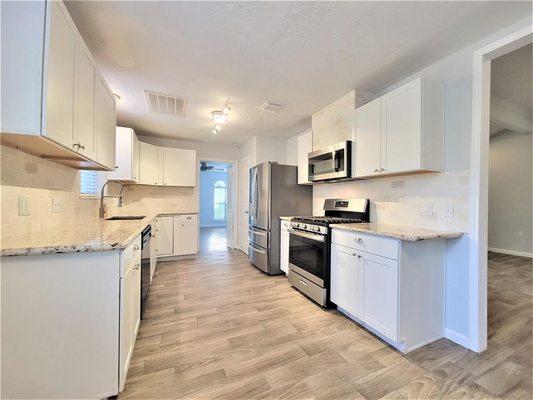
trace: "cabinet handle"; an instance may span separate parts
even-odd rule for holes
[[[135,264],[135,266],[133,268],[137,270],[140,268],[140,264]]]
[[[353,240],[357,243],[361,243],[364,241],[360,238],[356,238]]]
[[[356,253],[352,253],[352,257],[353,255],[354,257],[358,255]]]
[[[381,172],[387,171],[386,170],[385,168],[381,168],[380,171]]]
[[[139,246],[135,244],[133,247],[133,250],[139,250]]]
[[[308,284],[300,279],[299,282],[304,285],[307,286],[308,286]]]
[[[77,151],[79,151],[80,147],[80,143],[75,143],[71,145],[73,146],[72,147]]]
[[[85,146],[80,144],[79,145],[79,149],[85,150]]]
[[[118,170],[120,168],[118,167],[120,166],[116,165],[114,166],[115,170]]]
[[[362,255],[358,255],[358,258],[362,258]]]

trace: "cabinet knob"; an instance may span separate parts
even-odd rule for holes
[[[357,243],[361,243],[364,241],[360,238],[356,238],[353,240]]]
[[[378,170],[380,169],[374,169],[374,173],[375,171],[376,173],[381,171]]]
[[[140,268],[140,264],[138,263],[134,265],[136,266],[132,267],[137,270]]]
[[[380,171],[381,172],[387,171],[386,170],[385,168],[381,168]]]
[[[355,253],[352,253],[352,254],[354,257],[358,254]]]
[[[133,247],[133,250],[139,250],[139,246],[135,244]]]
[[[79,144],[79,148],[83,150],[85,150],[85,146],[81,144]]]
[[[120,168],[118,167],[120,166],[116,165],[114,166],[115,170],[118,170]]]

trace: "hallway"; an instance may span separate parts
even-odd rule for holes
[[[226,240],[226,227],[201,227],[200,230],[200,245],[199,250],[201,254],[207,254],[213,252],[227,251]]]

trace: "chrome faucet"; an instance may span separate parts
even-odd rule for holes
[[[110,198],[118,198],[118,202],[117,207],[122,207],[123,205],[122,192],[124,187],[124,183],[121,182],[116,180],[109,180],[103,184],[101,191],[100,203],[99,214],[99,218],[103,220],[105,213],[103,201],[105,197]],[[110,182],[118,183],[121,187],[120,191],[118,196],[116,196],[104,195],[104,191],[107,184],[112,183]]]

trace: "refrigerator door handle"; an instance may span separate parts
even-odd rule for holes
[[[258,183],[259,185],[258,176],[258,172],[256,168],[255,173],[255,202],[254,200],[255,206],[255,213],[254,215],[257,220],[258,210],[258,202],[259,192]]]

